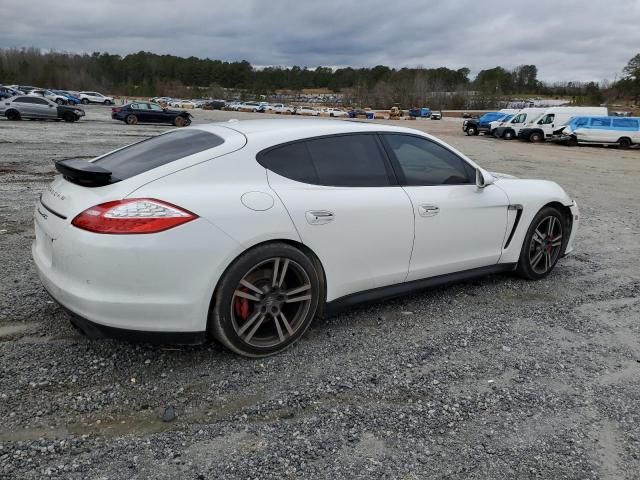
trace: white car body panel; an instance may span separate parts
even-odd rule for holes
[[[97,188],[87,188],[58,177],[44,193],[35,210],[36,236],[32,251],[39,276],[49,292],[66,308],[94,323],[129,330],[156,332],[202,332],[206,329],[211,297],[221,276],[234,259],[253,246],[272,240],[301,243],[317,255],[326,275],[327,301],[332,301],[354,293],[435,275],[502,263],[516,263],[528,225],[542,206],[554,201],[570,207],[576,218],[567,250],[571,252],[578,219],[577,207],[563,190],[553,182],[515,179],[495,174],[494,184],[481,189],[473,185],[422,187],[330,187],[300,183],[267,170],[258,163],[255,156],[263,149],[286,142],[324,135],[364,132],[396,132],[422,136],[438,143],[443,143],[424,133],[402,127],[355,122],[306,119],[272,119],[202,125],[187,128],[209,131],[225,139],[222,145],[177,160],[119,182]],[[195,213],[200,218],[164,232],[145,235],[110,235],[93,233],[71,226],[72,218],[93,205],[125,198],[156,198]],[[507,249],[502,248],[515,219],[515,211],[507,210],[510,204],[523,205],[520,225]],[[333,221],[320,225],[308,223],[307,211],[324,210],[334,213]],[[424,203],[437,203],[442,211],[431,217],[421,217],[419,207]],[[476,164],[451,148],[475,168]]]

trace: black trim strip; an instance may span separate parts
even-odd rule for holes
[[[41,198],[40,201],[40,202],[43,207],[48,211],[59,218],[60,218],[66,221],[67,217],[59,213],[52,209],[43,202]]]
[[[503,249],[507,249],[514,235],[519,223],[520,219],[522,215],[523,207],[522,205],[509,205],[508,210],[516,210],[516,216],[513,227],[507,240],[503,248]]]
[[[344,296],[327,303],[325,309],[325,315],[330,316],[357,305],[365,303],[371,303],[390,299],[420,290],[433,288],[456,283],[466,280],[493,274],[508,272],[515,270],[517,263],[503,263],[442,275],[432,277],[373,289]]]

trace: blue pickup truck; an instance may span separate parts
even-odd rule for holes
[[[426,107],[421,107],[423,108],[413,108],[409,110],[409,115],[410,117],[423,118],[430,118],[432,112],[431,112],[430,108]]]
[[[510,114],[506,112],[502,112],[496,111],[486,113],[477,119],[468,119],[463,122],[463,131],[468,135],[477,135],[481,132],[489,132],[490,128],[490,123],[494,121],[500,120],[504,117]]]

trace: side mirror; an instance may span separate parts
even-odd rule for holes
[[[476,186],[479,188],[483,188],[494,183],[494,179],[492,175],[488,172],[484,171],[478,167],[476,170]]]

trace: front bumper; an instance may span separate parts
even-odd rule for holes
[[[533,130],[534,129],[526,128],[522,128],[518,133],[517,137],[520,139],[528,139]]]

